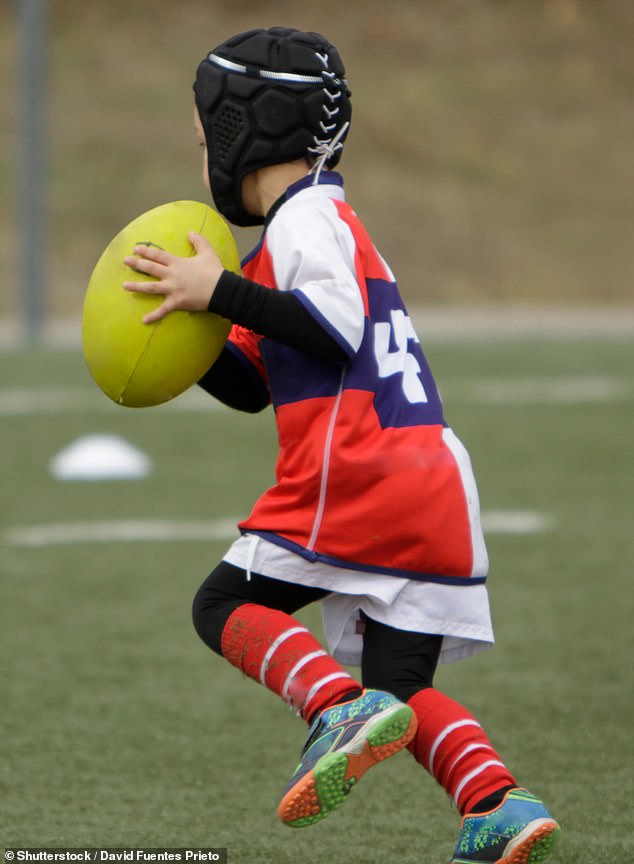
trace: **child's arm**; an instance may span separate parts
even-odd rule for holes
[[[123,284],[127,291],[165,296],[163,303],[143,318],[144,323],[153,323],[175,310],[201,311],[208,310],[216,313],[259,334],[328,360],[343,362],[348,358],[346,352],[306,309],[297,297],[288,292],[275,291],[225,270],[216,253],[202,236],[191,231],[189,238],[197,254],[187,258],[177,256],[156,247],[140,244],[134,248],[134,255],[125,258],[124,263],[136,271],[155,277],[155,281],[143,282],[130,281]]]
[[[347,354],[337,342],[308,311],[295,294],[287,291],[274,290],[225,270],[219,279],[208,306],[209,310],[257,333],[293,348],[301,350],[323,359],[341,363],[347,361]]]
[[[213,365],[198,383],[201,388],[224,404],[234,409],[250,413],[256,413],[267,407],[270,401],[270,396],[266,387],[263,382],[259,380],[229,347],[225,347]]]

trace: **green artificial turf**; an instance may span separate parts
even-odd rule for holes
[[[112,406],[90,381],[78,351],[24,350],[0,353],[0,464],[3,494],[0,506],[1,792],[0,846],[227,846],[231,864],[394,861],[400,864],[442,864],[450,858],[459,822],[442,790],[404,753],[369,773],[342,809],[313,828],[293,832],[276,821],[277,798],[294,770],[305,734],[304,726],[279,700],[208,651],[190,626],[190,601],[199,584],[222,555],[230,539],[22,545],[18,531],[45,526],[133,520],[184,522],[239,518],[272,479],[276,445],[272,414],[251,417],[180,400],[167,407],[138,410]],[[439,670],[436,684],[475,713],[519,780],[545,799],[564,830],[552,864],[611,864],[634,856],[631,827],[632,605],[632,472],[634,347],[626,341],[432,343],[429,352],[444,398],[448,419],[471,451],[485,512],[531,511],[543,515],[547,529],[534,534],[489,533],[490,587],[498,643],[493,651]],[[63,483],[50,475],[51,457],[82,435],[104,432],[120,435],[150,455],[154,471],[144,480]],[[321,635],[319,609],[309,609],[301,617]]]

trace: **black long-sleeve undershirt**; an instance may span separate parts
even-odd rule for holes
[[[217,283],[208,307],[209,311],[220,315],[263,336],[331,362],[342,363],[348,358],[346,352],[310,313],[296,296],[289,292],[274,290],[225,270]],[[226,346],[217,361],[199,382],[200,386],[220,401],[236,409],[251,412],[262,410],[268,403],[268,395],[243,362]]]
[[[269,403],[269,395],[264,382],[254,380],[256,372],[251,372],[248,368],[229,348],[225,347],[216,361],[198,383],[204,390],[224,404],[234,409],[251,413],[256,413],[266,408]]]
[[[219,280],[209,303],[208,309],[252,331],[294,348],[300,349],[326,360],[343,363],[347,358],[345,351],[310,313],[292,292],[274,290],[228,271],[224,271]]]

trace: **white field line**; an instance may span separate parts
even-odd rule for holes
[[[482,526],[485,534],[515,534],[519,535],[541,533],[551,530],[554,526],[554,521],[552,517],[546,514],[535,511],[528,511],[492,510],[482,512]]]
[[[14,388],[0,389],[0,416],[27,416],[41,414],[85,413],[90,414],[139,410],[116,405],[107,397],[99,392],[95,384],[95,388]],[[226,411],[230,409],[197,388],[192,389],[173,400],[153,409],[172,412]]]
[[[443,306],[408,303],[409,313],[420,335],[425,339],[458,342],[490,340],[506,341],[518,338],[561,339],[593,338],[610,336],[621,338],[634,335],[634,304],[606,305],[537,305],[519,302],[500,305],[484,302],[474,305]],[[81,348],[81,321],[77,319],[53,319],[46,322],[42,334],[42,343],[50,347],[64,349]],[[0,320],[0,350],[12,350],[27,344],[25,330],[21,322],[7,318]]]
[[[223,519],[204,521],[156,520],[137,520],[132,519],[90,522],[49,523],[49,524],[15,527],[5,532],[4,539],[7,545],[25,547],[38,547],[87,543],[199,541],[226,540],[238,537],[237,520]]]
[[[440,382],[443,395],[455,403],[502,405],[541,404],[590,404],[600,402],[616,402],[634,399],[634,383],[629,379],[606,376],[567,376],[563,377],[517,378],[477,378]],[[0,390],[0,416],[26,416],[48,414],[93,414],[137,410],[117,406],[96,390],[64,388],[12,388]],[[182,413],[230,410],[198,388],[193,388],[177,398],[151,410]]]
[[[201,541],[205,542],[236,539],[238,535],[237,525],[238,519],[227,519],[205,521],[157,520],[120,520],[89,522],[71,522],[13,527],[5,532],[2,539],[6,545],[25,548],[36,548],[65,545],[105,543]],[[481,514],[485,533],[520,535],[548,531],[553,525],[552,519],[544,514],[532,511],[492,511]]]
[[[562,341],[601,338],[632,338],[634,334],[634,304],[615,306],[604,305],[600,306],[538,306],[520,303],[499,305],[481,303],[474,306],[462,305],[457,307],[417,306],[409,309],[419,335],[425,340],[447,342],[506,342],[518,339],[553,340]]]
[[[566,376],[562,377],[513,378],[485,378],[459,382],[455,388],[456,395],[471,403],[481,403],[494,405],[549,404],[581,404],[624,401],[634,398],[634,385],[630,379],[607,376]]]

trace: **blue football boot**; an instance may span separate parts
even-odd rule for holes
[[[341,804],[364,773],[375,764],[402,750],[415,734],[417,723],[415,715],[411,708],[386,692],[366,689],[359,697],[324,710],[313,723],[298,766],[284,794],[278,809],[278,817],[290,827],[304,827],[321,820]]]
[[[552,851],[559,838],[560,828],[539,799],[526,790],[516,788],[507,792],[501,804],[488,812],[467,814],[463,819],[461,831],[451,864],[542,864]]]

